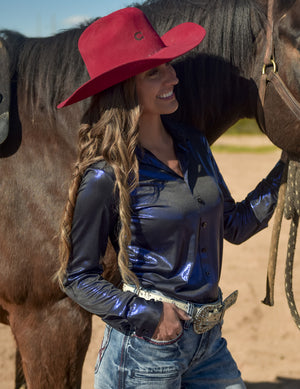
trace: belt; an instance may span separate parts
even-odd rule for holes
[[[226,310],[233,305],[236,301],[238,296],[238,292],[237,290],[232,293],[222,302],[218,301],[214,303],[205,304],[198,306],[192,303],[182,301],[175,299],[162,295],[157,292],[151,290],[141,289],[137,290],[136,287],[127,284],[123,284],[123,291],[130,291],[147,300],[152,300],[175,304],[179,308],[183,310],[189,314],[189,316],[192,311],[191,317],[192,315],[193,328],[196,333],[199,334],[203,333],[213,328],[214,326],[222,321]]]

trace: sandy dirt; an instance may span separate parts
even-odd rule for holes
[[[275,304],[272,308],[261,303],[265,295],[265,284],[270,242],[273,222],[271,221],[269,228],[261,232],[240,246],[236,246],[225,242],[223,269],[220,283],[225,296],[235,289],[239,289],[239,297],[236,304],[226,312],[223,330],[223,334],[227,339],[230,349],[238,364],[248,389],[300,389],[300,333],[292,319],[287,303],[284,290],[284,271],[289,225],[289,221],[285,220],[283,224],[280,241],[275,290]],[[279,158],[280,150],[260,154],[252,153],[236,153],[216,152],[215,157],[234,198],[238,200],[243,199],[268,172]],[[9,327],[0,324],[0,389],[14,389],[14,341]],[[93,389],[93,371],[97,353],[102,338],[104,323],[94,316],[92,340],[86,358],[84,366],[82,389]],[[227,136],[217,142],[235,144],[239,143],[255,145],[270,144],[265,137],[248,137],[231,138]],[[294,294],[300,310],[300,250],[298,233],[298,247],[296,251],[294,270]]]

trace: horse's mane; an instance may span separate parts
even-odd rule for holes
[[[234,66],[240,69],[245,69],[246,64],[251,65],[254,54],[252,50],[254,42],[259,32],[265,32],[266,18],[265,12],[257,1],[249,0],[162,0],[148,0],[139,6],[147,15],[157,30],[161,33],[165,32],[173,26],[184,21],[192,21],[205,27],[208,33],[203,42],[197,47],[196,51],[204,52],[221,58],[229,62]]]
[[[83,63],[78,51],[77,46],[78,39],[84,28],[79,27],[75,29],[71,29],[47,38],[33,38],[26,40],[19,62],[19,69],[22,74],[26,74],[26,78],[24,87],[28,90],[32,102],[37,102],[39,110],[45,111],[49,108],[55,110],[56,105],[65,98],[67,94],[73,92],[75,86],[79,86],[84,76],[87,77]]]
[[[49,37],[41,38],[28,38],[14,31],[0,31],[0,35],[9,53],[10,58],[11,76],[18,82],[20,87],[26,90],[23,103],[33,112],[39,110],[51,117],[56,110],[56,105],[60,102],[87,78],[87,73],[77,47],[78,38],[86,26],[81,25],[77,28],[70,29],[59,33]]]

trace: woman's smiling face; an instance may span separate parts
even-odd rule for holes
[[[139,74],[136,77],[136,89],[139,103],[142,108],[142,115],[155,115],[170,114],[176,111],[178,107],[178,103],[174,91],[174,87],[179,81],[176,75],[176,73],[173,67],[170,63],[166,63]]]

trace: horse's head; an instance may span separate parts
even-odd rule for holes
[[[258,120],[263,130],[274,144],[288,152],[290,156],[299,159],[300,155],[300,40],[300,0],[274,0],[273,9],[273,14],[269,18],[268,24],[269,32],[263,42],[259,42],[262,50],[262,57],[265,62],[269,62],[270,66],[265,66],[263,72],[266,74],[261,78],[260,89],[260,97],[258,113]],[[268,5],[268,0],[263,1],[266,8]]]

